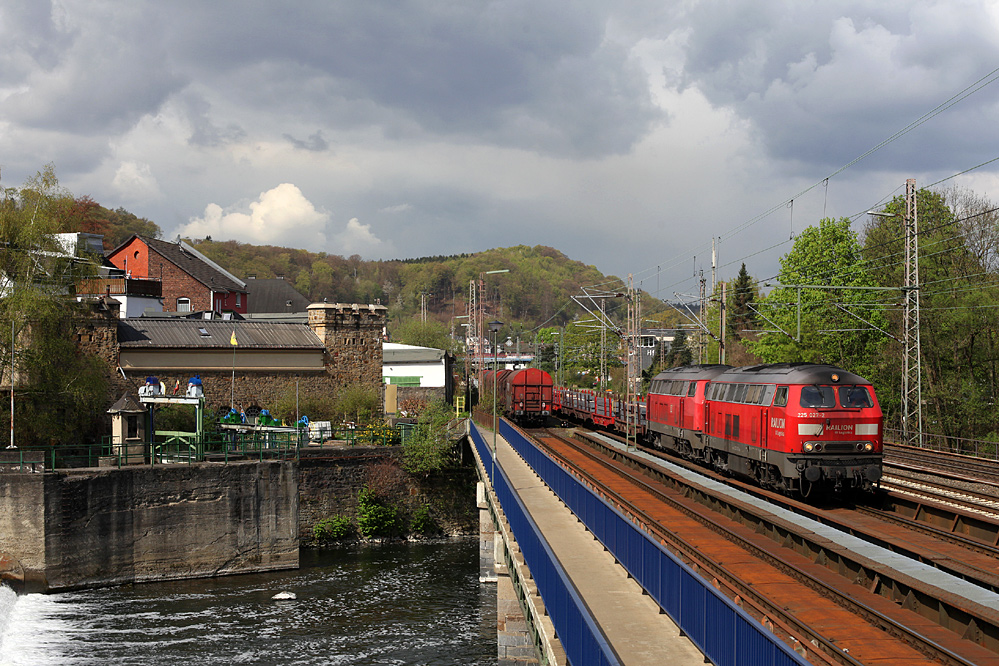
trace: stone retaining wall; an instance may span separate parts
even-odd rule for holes
[[[27,589],[51,590],[298,568],[298,525],[297,467],[291,462],[264,461],[223,465],[205,464],[90,470],[68,473],[0,474],[0,556],[7,554],[9,573],[20,571]]]

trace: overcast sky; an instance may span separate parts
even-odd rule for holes
[[[166,235],[271,244],[374,259],[462,253],[516,245],[549,245],[608,274],[634,278],[662,298],[695,291],[694,270],[710,275],[712,237],[718,238],[719,280],[735,276],[742,261],[756,278],[772,276],[792,234],[826,216],[852,216],[899,192],[908,176],[924,186],[999,156],[999,83],[985,86],[853,166],[841,168],[999,67],[999,3],[993,0],[718,1],[598,2],[585,0],[435,1],[324,0],[288,1],[5,0],[0,6],[0,166],[3,186],[15,186],[52,161],[63,185],[110,208],[121,206],[160,225]],[[948,181],[999,200],[998,162]]]

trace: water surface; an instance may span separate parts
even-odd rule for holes
[[[17,596],[8,588],[0,588],[0,666],[90,665],[259,664],[496,664],[495,585],[478,583],[478,543],[474,539],[441,543],[361,546],[317,551],[302,551],[300,571],[126,586],[58,594]],[[296,601],[273,601],[271,597],[282,590],[296,594]]]

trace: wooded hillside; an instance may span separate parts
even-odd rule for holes
[[[426,305],[428,319],[446,322],[465,314],[471,282],[487,271],[508,270],[508,273],[485,275],[486,300],[495,306],[489,314],[506,322],[512,331],[528,331],[542,324],[559,326],[581,311],[570,299],[581,294],[581,287],[599,285],[609,290],[623,290],[622,280],[612,276],[605,276],[596,268],[568,258],[558,250],[546,246],[498,248],[472,254],[391,261],[366,261],[356,255],[349,257],[271,246],[257,246],[231,241],[189,241],[201,252],[237,276],[263,278],[284,277],[312,301],[379,303],[387,306],[394,325],[421,314],[423,301]],[[650,297],[646,306],[652,310],[660,309]]]

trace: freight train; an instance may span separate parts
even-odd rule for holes
[[[518,370],[502,369],[485,373],[483,386],[484,390],[492,390],[495,385],[495,398],[499,409],[514,421],[525,425],[542,424],[552,414],[553,404],[553,383],[550,374],[537,368],[525,368]]]
[[[871,491],[881,479],[883,415],[871,383],[860,376],[827,364],[791,363],[734,368],[726,365],[694,365],[666,370],[653,379],[647,396],[631,404],[611,393],[553,385],[549,374],[534,368],[517,371],[500,370],[497,376],[497,399],[510,418],[521,423],[542,423],[550,415],[625,434],[629,426],[640,440],[655,447],[710,466],[724,473],[753,479],[762,486],[807,498],[850,490]]]

